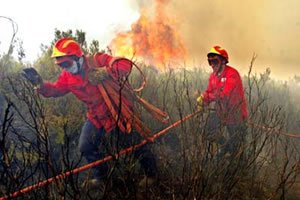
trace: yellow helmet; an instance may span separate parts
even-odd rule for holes
[[[72,39],[68,38],[63,38],[59,40],[55,43],[55,44],[53,48],[52,56],[51,56],[52,58],[64,56],[69,56],[74,55],[78,57],[81,57],[83,54],[83,52],[80,46],[77,42]]]
[[[214,54],[219,55],[225,59],[228,64],[229,58],[228,54],[226,50],[219,46],[215,46],[213,47],[212,47],[207,55],[208,56]]]

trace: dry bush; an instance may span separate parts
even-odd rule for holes
[[[19,197],[20,199],[135,199],[143,196],[143,199],[284,199],[289,195],[299,174],[299,142],[278,133],[289,129],[287,121],[288,110],[273,101],[268,92],[268,72],[259,77],[251,74],[252,62],[249,74],[244,79],[250,116],[246,137],[246,141],[242,142],[238,152],[234,156],[217,158],[221,146],[217,144],[216,139],[212,140],[206,135],[207,118],[211,111],[206,112],[184,123],[153,143],[152,148],[157,156],[159,171],[159,179],[157,184],[142,193],[138,189],[137,184],[142,175],[137,162],[131,154],[109,161],[111,168],[111,178],[106,184],[104,191],[92,190],[82,187],[82,182],[90,177],[88,171],[59,180],[55,181],[47,186],[32,191]],[[8,79],[3,93],[6,103],[2,105],[4,115],[1,116],[1,196],[7,195],[24,187],[38,182],[62,172],[70,170],[85,164],[77,150],[77,144],[82,118],[73,119],[71,113],[75,110],[78,115],[82,114],[82,105],[72,101],[70,106],[63,98],[55,101],[55,105],[40,97],[32,87],[19,76],[13,75]],[[205,90],[208,74],[200,70],[189,70],[169,71],[162,74],[146,66],[143,70],[148,79],[148,86],[139,94],[143,97],[169,113],[172,123],[195,111],[195,102],[197,89]],[[161,125],[142,110],[141,114],[143,119],[154,132],[163,129]],[[221,128],[216,136],[226,136],[226,128]],[[132,84],[138,84],[139,79],[138,75],[133,74]],[[64,137],[54,138],[58,133]],[[66,105],[70,109],[63,109]]]

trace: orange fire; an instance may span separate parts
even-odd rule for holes
[[[110,46],[115,56],[123,56],[129,58],[135,58],[139,59],[147,65],[154,66],[160,69],[174,68],[174,63],[182,61],[186,59],[187,51],[178,32],[176,30],[175,23],[166,14],[165,10],[166,0],[156,0],[154,11],[149,8],[143,8],[141,11],[141,15],[137,22],[132,25],[130,31],[123,33],[119,33],[111,42]],[[152,13],[155,13],[154,17]]]

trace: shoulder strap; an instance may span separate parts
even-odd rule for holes
[[[126,133],[131,132],[131,127],[125,127],[120,118],[120,117],[119,113],[115,110],[115,108],[110,99],[102,84],[98,84],[97,86],[100,93],[104,100],[106,105],[110,111],[111,114],[121,131],[121,132]],[[126,129],[128,128],[129,130]]]

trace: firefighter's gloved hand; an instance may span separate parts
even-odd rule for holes
[[[31,82],[32,85],[36,86],[40,86],[43,82],[42,78],[39,74],[34,68],[30,67],[31,68],[26,68],[22,70],[22,76],[26,78],[29,82]]]
[[[203,96],[201,95],[197,98],[196,102],[197,100],[197,110],[201,111],[202,109],[203,111],[204,103]]]
[[[103,81],[109,78],[110,77],[105,67],[101,67],[103,68],[93,68],[89,70],[88,74],[88,78],[90,82],[94,85],[98,85],[99,84]]]

